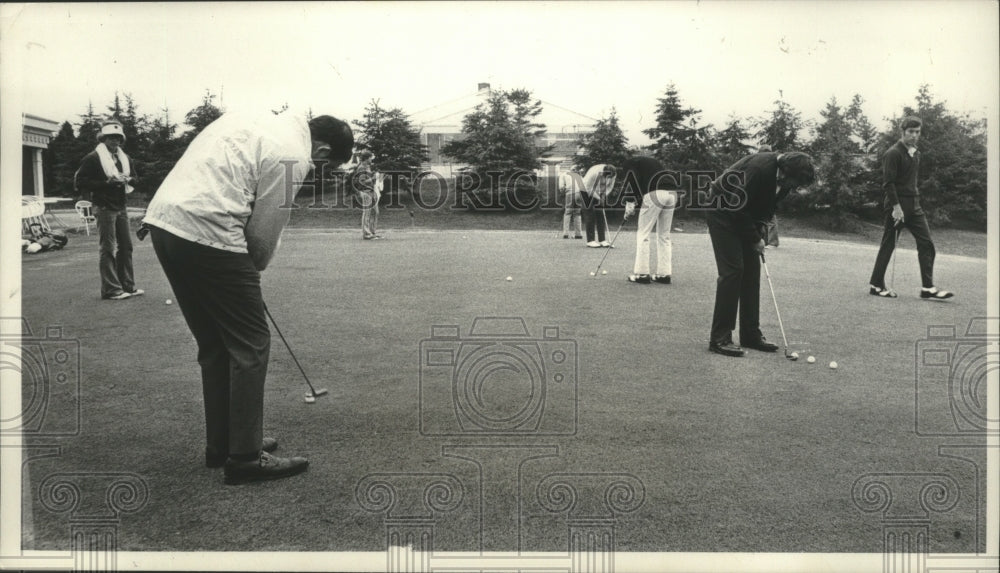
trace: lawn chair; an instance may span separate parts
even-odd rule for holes
[[[34,239],[40,231],[45,231],[50,232],[51,230],[45,218],[45,206],[43,202],[36,197],[31,195],[23,195],[21,200],[22,212],[22,237],[26,237]]]
[[[92,209],[92,202],[85,200],[80,200],[75,203],[75,210],[82,220],[85,226],[87,235],[90,236],[89,225],[92,221],[96,226],[96,218],[93,214]]]

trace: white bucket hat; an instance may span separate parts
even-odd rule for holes
[[[126,138],[121,124],[117,123],[107,123],[102,126],[101,132],[97,136],[98,141],[103,141],[106,136],[113,135],[121,136],[123,143]]]

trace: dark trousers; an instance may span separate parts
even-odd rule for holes
[[[263,435],[263,393],[269,357],[270,337],[260,285],[260,276],[248,254],[229,252],[188,241],[153,226],[151,232],[153,246],[185,319],[198,344],[198,362],[201,367],[205,411],[207,446],[216,452],[240,455],[260,452]]]
[[[131,239],[129,222],[126,209],[118,210],[95,206],[94,211],[99,237],[99,269],[101,281],[101,297],[105,298],[136,290],[133,269],[133,244]]]
[[[919,197],[912,197],[900,196],[899,201],[904,214],[904,222],[902,226],[909,230],[915,240],[918,252],[918,259],[923,287],[929,288],[934,286],[933,269],[936,251],[931,238],[926,216],[919,205]],[[885,274],[896,246],[896,236],[895,222],[890,208],[884,212],[884,228],[879,251],[877,255],[870,279],[870,284],[877,287],[886,288],[885,281]]]
[[[736,329],[737,313],[739,316],[741,342],[748,342],[761,336],[759,325],[760,259],[752,243],[747,242],[737,234],[727,213],[709,212],[707,221],[718,272],[717,286],[711,332],[711,342],[720,344],[732,341],[732,332]]]
[[[595,234],[597,242],[602,242],[606,240],[606,236],[607,226],[603,211],[596,203],[596,200],[584,193],[583,196],[583,206],[581,210],[583,223],[586,230],[586,241],[591,242],[595,240]]]

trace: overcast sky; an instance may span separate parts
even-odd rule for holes
[[[598,118],[616,108],[632,144],[647,143],[639,131],[651,125],[657,99],[673,81],[685,103],[703,110],[702,121],[720,126],[732,113],[740,117],[760,116],[771,110],[779,95],[812,120],[833,95],[845,106],[856,92],[866,98],[865,111],[878,128],[912,101],[923,82],[953,110],[983,115],[998,101],[997,4],[991,1],[842,2],[723,2],[391,3],[272,4],[250,3],[162,5],[96,4],[5,6],[2,33],[5,64],[20,66],[3,90],[22,89],[26,112],[60,121],[75,120],[91,100],[101,112],[117,90],[133,93],[141,112],[154,115],[168,106],[175,122],[199,103],[206,88],[219,95],[227,109],[291,106],[356,120],[372,97],[411,113],[474,92],[478,82],[490,82],[494,88],[528,87],[538,98]]]

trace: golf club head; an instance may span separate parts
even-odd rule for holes
[[[322,388],[321,389],[315,390],[312,394],[312,396],[317,397],[325,395],[328,393],[328,389]]]
[[[316,397],[311,394],[306,394],[304,399],[305,403],[310,404],[315,403],[316,401]]]
[[[785,358],[791,361],[796,361],[798,360],[798,356],[788,352],[786,348],[785,354]]]

